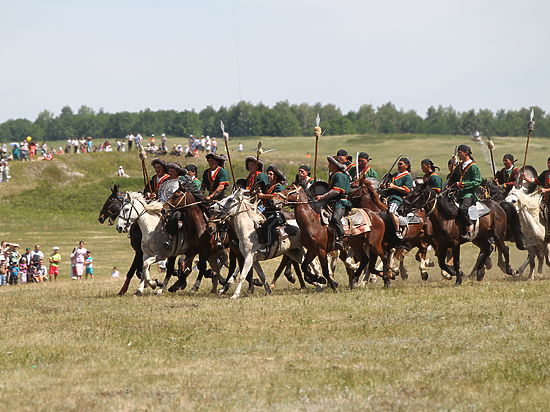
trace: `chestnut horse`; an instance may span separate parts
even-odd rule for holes
[[[320,212],[322,204],[316,201],[300,186],[293,185],[278,194],[282,198],[284,203],[295,206],[295,217],[301,232],[301,243],[308,250],[301,266],[304,273],[311,278],[315,277],[309,270],[309,266],[317,256],[321,265],[323,275],[332,289],[337,292],[338,284],[330,274],[327,256],[333,249],[335,235],[333,230],[321,224]],[[349,244],[355,257],[360,263],[357,269],[350,280],[350,284],[356,283],[364,270],[368,265],[368,272],[373,271],[377,259],[370,257],[379,256],[383,263],[383,274],[384,284],[387,288],[391,284],[388,275],[388,259],[382,245],[385,229],[385,223],[378,213],[365,209],[371,221],[371,227],[370,231],[359,235],[347,236]],[[345,262],[345,257],[340,254],[340,258]],[[275,203],[281,203],[276,196]]]

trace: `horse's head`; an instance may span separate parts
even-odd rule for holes
[[[105,202],[99,214],[98,220],[102,225],[107,219],[110,225],[112,225],[119,214],[124,196],[124,193],[118,192],[118,186],[114,185],[113,187],[110,187],[111,193]]]
[[[435,194],[426,183],[421,183],[416,185],[414,189],[404,198],[405,208],[408,209],[420,209],[426,206],[428,202],[430,202],[432,195],[435,196]]]
[[[116,226],[116,230],[120,233],[127,233],[131,225],[138,219],[146,212],[146,207],[143,201],[138,197],[133,197],[130,192],[126,192],[118,217],[118,220]]]
[[[214,202],[209,208],[212,216],[218,216],[216,217],[226,216],[232,213],[235,213],[239,205],[243,200],[246,189],[240,187],[230,195],[218,201],[214,201]]]

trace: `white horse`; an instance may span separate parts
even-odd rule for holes
[[[550,265],[549,258],[549,243],[545,241],[545,227],[544,223],[541,219],[541,204],[542,196],[538,191],[528,195],[523,189],[513,188],[505,200],[513,204],[518,212],[520,223],[528,253],[528,257],[518,270],[518,274],[522,274],[528,264],[530,265],[530,270],[529,279],[534,280],[535,262],[535,258],[538,258],[538,268],[537,273],[542,276],[544,259],[546,259],[546,263]]]
[[[300,230],[295,220],[288,220],[287,224],[293,229],[288,237],[288,241],[278,245],[276,251],[269,250],[265,254],[259,251],[264,245],[259,241],[256,229],[265,221],[265,217],[257,210],[258,202],[253,202],[248,198],[244,196],[245,191],[238,188],[233,194],[214,204],[211,209],[214,214],[224,216],[237,236],[239,244],[239,250],[244,258],[244,263],[241,269],[236,289],[231,298],[235,299],[240,296],[242,285],[251,268],[255,270],[263,283],[267,294],[271,294],[271,289],[259,262],[277,257],[284,254],[294,261],[300,264],[303,260],[304,250],[300,242]],[[233,276],[231,276],[224,290],[228,289],[233,280]],[[319,289],[320,285],[314,285]]]

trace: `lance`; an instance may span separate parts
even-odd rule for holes
[[[403,155],[404,154],[400,154],[395,160],[394,162],[388,171],[384,176],[380,185],[380,188],[388,183],[389,183],[389,179],[391,174],[391,172],[399,160]]]
[[[534,108],[532,108],[530,115],[530,120],[528,123],[528,132],[525,151],[522,169],[523,172],[525,169],[527,157],[530,138],[534,129],[535,122],[534,121]]]
[[[145,160],[147,157],[145,153],[144,149],[140,142],[136,139],[136,143],[138,148],[138,155],[141,161],[142,166],[142,170],[144,182],[144,187],[148,187],[149,189],[149,193],[153,193],[147,170],[145,163]]]
[[[227,155],[233,182],[233,186],[235,186],[235,181],[236,183],[235,176],[233,166],[231,160],[230,153],[228,145],[228,142],[229,134],[225,132],[225,129],[224,124],[222,120],[220,120],[220,124],[224,140]]]
[[[496,178],[496,172],[493,154],[494,147],[495,147],[494,143],[488,135],[488,142],[487,147],[489,148],[490,152],[491,163],[493,175],[493,178]]]
[[[359,156],[359,151],[357,151],[356,154],[356,179],[359,180],[359,160],[358,162]]]
[[[319,113],[317,113],[316,120],[316,126],[314,129],[315,142],[314,167],[314,182],[317,181],[317,174],[316,176],[317,168],[318,146],[318,141],[322,131],[319,125],[320,125],[320,117]]]

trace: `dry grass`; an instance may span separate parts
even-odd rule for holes
[[[26,169],[27,164],[12,167],[13,181],[0,197],[0,213],[14,218],[1,222],[0,238],[18,241],[24,247],[40,242],[47,253],[57,244],[64,258],[60,282],[0,288],[0,311],[3,327],[0,336],[0,410],[366,410],[545,410],[550,393],[549,275],[533,282],[515,281],[493,268],[482,283],[468,281],[460,289],[441,279],[433,268],[429,282],[420,282],[415,263],[408,257],[409,281],[395,281],[392,290],[382,290],[380,282],[352,292],[342,288],[340,293],[300,291],[281,278],[273,296],[265,297],[262,291],[237,301],[208,294],[209,284],[204,284],[197,296],[182,292],[168,296],[116,297],[121,282],[109,279],[113,265],[125,271],[132,257],[126,237],[95,221],[100,204],[93,197],[82,212],[65,209],[54,211],[35,200],[50,193],[25,194],[37,186],[29,171],[57,180],[63,171]],[[425,156],[444,166],[453,146],[465,138],[408,136],[391,140],[377,136],[322,138],[320,154],[333,154],[339,146],[366,151],[374,157],[373,166],[383,171],[400,151],[408,154],[416,165]],[[70,177],[80,188],[104,191],[96,198],[102,200],[109,194],[106,186],[118,162],[135,178],[140,172],[134,154],[101,154],[68,156],[59,160],[69,171],[83,173],[85,178]],[[278,149],[265,155],[265,162],[280,164],[288,171],[304,161],[304,153],[311,149],[312,138],[292,139],[263,139],[264,147]],[[69,281],[67,255],[80,239],[86,240],[95,257],[96,281]],[[539,168],[545,165],[548,151],[546,140],[534,139],[532,160]],[[496,139],[498,158],[508,151],[520,156],[520,139]],[[254,149],[257,139],[242,140],[248,152],[234,155],[239,177],[243,175],[242,159]],[[469,271],[476,249],[467,245],[462,255],[465,272]],[[514,268],[524,259],[525,253],[513,250],[512,261]],[[59,195],[73,197],[69,186],[56,186]],[[336,276],[343,286],[346,282],[341,267]],[[33,203],[16,209],[10,205],[23,201]],[[275,262],[264,265],[269,276],[273,271]]]

